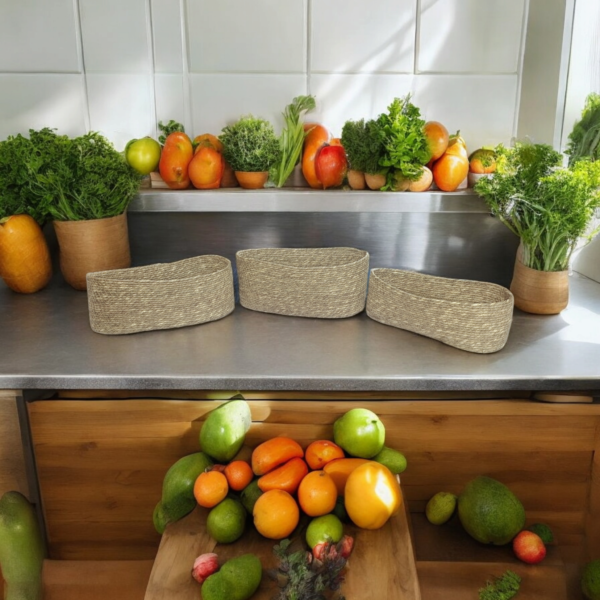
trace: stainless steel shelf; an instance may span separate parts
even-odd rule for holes
[[[449,193],[436,191],[418,193],[404,192],[387,192],[334,190],[322,191],[303,188],[269,188],[261,190],[246,190],[239,188],[229,188],[216,190],[177,190],[155,189],[142,190],[130,205],[128,212],[303,212],[318,213],[322,212],[383,213],[490,213],[484,201],[470,190]]]

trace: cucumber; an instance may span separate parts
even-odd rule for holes
[[[14,491],[8,491],[0,499],[0,566],[4,580],[4,600],[42,600],[42,571],[44,556],[43,542],[36,515],[33,507],[21,493]]]
[[[213,462],[208,455],[203,452],[198,452],[183,457],[171,466],[164,477],[161,499],[154,511],[153,520],[157,532],[161,534],[168,523],[177,521],[192,511],[197,504],[193,493],[194,484],[199,474],[205,471],[207,467],[212,466]]]

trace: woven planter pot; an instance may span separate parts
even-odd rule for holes
[[[369,256],[367,252],[353,248],[340,248],[259,249],[239,251],[236,256],[239,285],[240,304],[246,308],[257,311],[284,315],[320,318],[346,318],[361,312],[365,306],[368,277]]]
[[[184,327],[222,319],[234,310],[234,292],[231,262],[226,258],[214,255],[204,255],[171,263],[157,264],[134,268],[92,273],[88,274],[88,302],[91,328],[94,332],[110,335]]]
[[[491,353],[502,349],[506,343],[512,322],[513,306],[513,297],[509,290],[496,284],[474,281],[447,278],[394,269],[372,269],[367,302],[367,315],[378,322],[423,335],[460,349],[476,353]]]
[[[78,290],[86,290],[86,275],[91,272],[127,268],[131,263],[126,212],[118,216],[101,219],[74,221],[54,221],[53,223],[59,246],[60,266],[64,279],[73,287]]]

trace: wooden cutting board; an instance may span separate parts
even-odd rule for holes
[[[252,527],[248,527],[243,537],[233,544],[225,545],[217,544],[206,532],[205,526],[207,511],[199,507],[185,518],[168,526],[163,535],[146,591],[145,600],[198,600],[200,596],[200,585],[191,578],[191,569],[196,556],[208,552],[217,552],[220,562],[250,551],[259,556],[263,565],[263,578],[259,590],[253,595],[252,600],[271,600],[276,590],[275,584],[265,571],[276,566],[276,559],[273,554],[274,541],[262,537]],[[406,511],[402,510],[381,529],[370,531],[346,525],[345,532],[355,538],[354,550],[348,562],[348,567],[342,591],[347,600],[363,600],[368,597],[390,600],[421,600],[415,561]]]

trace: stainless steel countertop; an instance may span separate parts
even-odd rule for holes
[[[351,212],[368,213],[372,212],[401,213],[455,212],[466,213],[490,213],[484,201],[470,189],[450,193],[438,191],[432,191],[420,193],[402,192],[388,192],[333,190],[321,191],[304,188],[272,188],[250,191],[239,188],[227,188],[207,191],[197,190],[186,190],[150,189],[142,190],[130,204],[127,212],[311,212]]]
[[[174,330],[140,333],[127,336],[103,336],[90,330],[86,294],[69,288],[58,272],[49,287],[33,295],[19,295],[0,284],[0,389],[201,389],[280,390],[600,390],[600,285],[575,273],[571,278],[571,299],[568,308],[556,316],[535,316],[516,311],[506,348],[492,355],[471,354],[414,334],[374,322],[364,314],[345,320],[321,320],[286,317],[252,312],[237,305],[234,313],[218,322]]]

